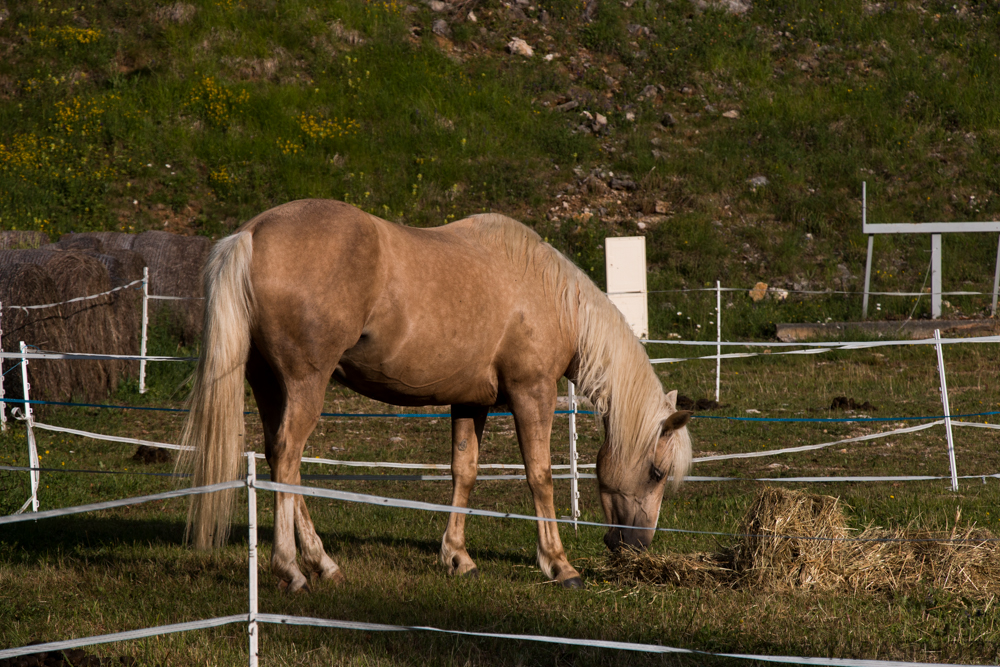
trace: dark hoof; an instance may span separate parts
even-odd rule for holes
[[[462,575],[463,577],[473,579],[477,579],[481,576],[478,568],[474,568],[470,570]]]
[[[584,588],[584,583],[581,577],[577,576],[565,580],[561,582],[561,586],[566,589],[575,589],[579,590]]]

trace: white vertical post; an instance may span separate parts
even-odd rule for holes
[[[874,235],[869,234],[868,239],[866,265],[862,309],[862,319],[867,319],[867,314],[872,260]],[[867,210],[866,187],[866,182],[862,182],[862,214],[863,230],[867,222]]]
[[[36,443],[33,431],[33,415],[30,403],[30,385],[28,379],[28,359],[22,356],[21,360],[23,395],[23,412],[26,424],[29,453],[29,458],[31,493],[30,504],[33,512],[37,512],[39,507],[38,496],[37,498],[40,478],[40,464],[38,456]],[[22,355],[27,354],[27,345],[20,340],[20,351]],[[27,509],[28,502],[21,509]]]
[[[574,525],[574,530],[579,531],[577,522],[580,516],[579,501],[579,482],[577,440],[576,421],[577,405],[574,382],[568,381],[569,421],[569,439],[571,483],[571,515]]]
[[[931,234],[931,293],[932,319],[937,319],[941,317],[941,294],[942,290],[941,263],[942,234]]]
[[[142,301],[141,331],[140,346],[140,355],[145,358],[147,350],[148,310],[148,265],[143,269],[142,292],[143,292]],[[145,378],[146,359],[140,359],[139,388],[140,393],[146,393]]]
[[[998,240],[997,258],[996,262],[993,289],[992,307],[991,314],[994,318],[997,312],[998,296],[998,291],[1000,291],[1000,240]]]
[[[255,483],[256,479],[255,466],[256,459],[253,451],[246,453],[248,459],[247,480],[248,490],[249,560],[249,625],[248,629],[249,639],[249,667],[258,667],[258,625],[257,621],[258,607],[258,584],[257,545],[257,513]]]
[[[0,356],[0,431],[6,431],[7,429],[6,407],[5,396],[3,369],[3,358]],[[2,352],[2,315],[3,311],[2,302],[0,302],[0,352]]]
[[[948,395],[943,358],[943,354],[940,339],[940,330],[935,330],[934,334],[940,382],[940,388],[941,398],[945,416],[944,420],[945,422],[950,470],[951,476],[951,485],[952,491],[958,491],[958,482],[952,428]]]
[[[717,280],[716,284],[717,308],[717,318],[716,322],[717,326],[717,354],[715,399],[718,403],[720,399],[721,369],[721,283]]]

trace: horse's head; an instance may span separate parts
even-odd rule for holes
[[[625,527],[609,529],[604,538],[606,544],[613,552],[623,546],[641,549],[648,547],[654,535],[666,483],[670,478],[675,489],[680,483],[691,464],[691,445],[686,426],[692,415],[688,410],[676,410],[676,390],[664,395],[668,416],[661,421],[656,447],[637,448],[634,453],[610,451],[607,442],[598,454],[597,471],[601,501],[607,523]]]

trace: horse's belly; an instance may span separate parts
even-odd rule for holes
[[[350,358],[345,354],[333,375],[333,379],[347,387],[365,396],[390,404],[407,406],[464,404],[495,405],[497,398],[497,387],[495,375],[487,370],[470,368],[415,368],[408,364],[400,365],[389,363],[373,364]]]

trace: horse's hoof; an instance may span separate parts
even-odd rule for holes
[[[283,592],[291,594],[300,592],[309,593],[310,589],[308,582],[303,577],[301,582],[290,582],[282,579],[279,583],[279,587]]]
[[[341,569],[337,569],[331,572],[323,573],[320,577],[321,580],[325,581],[337,586],[345,584],[347,580]]]
[[[562,581],[561,584],[562,587],[568,589],[584,589],[584,584],[581,577],[577,576]]]

